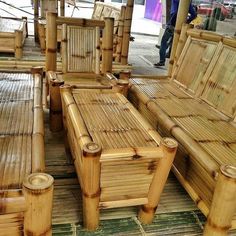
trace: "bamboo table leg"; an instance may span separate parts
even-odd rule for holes
[[[232,220],[234,215],[236,211],[236,167],[225,165],[220,167],[220,171],[214,192],[213,198],[210,211],[208,216],[206,225],[204,231],[204,236],[226,236],[229,229],[230,229]]]
[[[155,174],[151,183],[148,195],[148,202],[147,204],[142,206],[139,212],[138,218],[142,223],[147,224],[151,223],[154,217],[155,211],[157,207],[160,200],[161,193],[162,193],[170,170],[176,153],[178,144],[177,143],[174,139],[168,138],[164,138],[161,142],[161,146],[163,149],[164,154],[164,158],[160,159],[160,161],[158,162]]]
[[[27,210],[24,214],[24,235],[29,236],[33,235],[37,236],[41,235],[48,236],[52,235],[51,222],[53,195],[53,184],[54,180],[52,176],[44,173],[33,173],[26,178],[23,183],[23,190],[26,201]]]
[[[90,143],[86,144],[83,149],[83,177],[84,181],[83,185],[83,219],[85,228],[89,230],[94,230],[98,227],[99,223],[99,211],[100,189],[100,179],[101,169],[100,162],[101,148],[98,144],[94,143]]]

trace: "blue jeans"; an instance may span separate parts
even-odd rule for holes
[[[166,52],[169,46],[171,48],[173,37],[174,31],[174,27],[171,27],[167,26],[164,32],[161,42],[159,53],[160,59],[160,63],[165,63],[166,57]]]

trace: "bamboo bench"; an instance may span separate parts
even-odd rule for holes
[[[33,75],[25,73],[14,73],[0,72],[0,121],[1,125],[0,130],[0,235],[8,236],[17,235],[27,235],[46,235],[50,232],[51,226],[52,192],[52,188],[53,178],[45,173],[37,173],[45,170],[44,158],[44,147],[43,112],[41,98],[41,89],[42,83],[41,76],[42,70],[35,68],[32,71]],[[43,202],[48,205],[46,210],[41,210]]]
[[[190,29],[186,32],[188,37],[178,61],[175,64],[172,76],[171,78],[164,77],[155,79],[133,78],[130,81],[132,84],[129,95],[130,100],[134,103],[137,108],[161,134],[173,136],[179,143],[180,147],[172,169],[182,184],[196,203],[200,209],[208,218],[205,230],[205,235],[214,235],[209,233],[221,230],[224,236],[230,227],[236,228],[236,144],[236,126],[235,122],[236,112],[236,40],[212,33],[204,31],[199,31]],[[183,44],[182,39],[179,43]]]
[[[177,144],[173,139],[166,138],[162,139],[159,135],[142,117],[121,93],[116,93],[109,89],[78,89],[68,85],[63,85],[61,89],[64,127],[66,132],[70,149],[73,157],[76,170],[83,194],[83,222],[85,227],[89,230],[95,230],[99,224],[99,213],[100,209],[142,205],[139,214],[139,219],[145,223],[150,223],[152,220],[176,152]]]
[[[13,53],[14,53],[16,59],[18,59],[22,58],[23,52],[23,47],[25,39],[28,35],[27,22],[27,18],[25,17],[21,18],[23,19],[15,18],[14,18],[0,17],[0,52]]]

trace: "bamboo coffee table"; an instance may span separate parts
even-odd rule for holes
[[[83,218],[85,227],[90,230],[95,230],[99,224],[99,209],[112,208],[138,205],[142,205],[139,214],[140,220],[145,223],[150,223],[152,220],[177,149],[177,144],[175,140],[168,138],[162,139],[158,133],[149,125],[123,95],[119,93],[115,93],[110,90],[86,89],[75,89],[68,85],[64,85],[61,89],[61,91],[64,125],[77,174],[79,179],[83,194]]]

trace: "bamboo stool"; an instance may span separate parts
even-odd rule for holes
[[[51,214],[52,194],[52,185],[53,181],[52,177],[42,173],[32,173],[44,171],[45,167],[44,158],[44,134],[43,119],[42,98],[41,94],[42,90],[42,68],[32,68],[32,74],[22,73],[12,73],[0,72],[0,106],[1,110],[0,119],[1,124],[0,131],[0,199],[0,235],[22,235],[24,230],[24,235],[51,235]],[[42,209],[42,202],[47,202],[48,208]]]
[[[18,59],[22,58],[23,52],[23,47],[25,39],[28,35],[27,20],[26,16],[21,18],[23,19],[15,18],[0,17],[0,52],[14,53],[15,54],[15,58]]]
[[[204,31],[197,31],[184,26],[179,47],[183,49],[181,54],[176,56],[178,59],[175,64],[171,78],[166,77],[146,78],[143,76],[129,80],[133,84],[129,92],[129,98],[137,108],[161,134],[173,136],[179,142],[180,146],[173,165],[173,170],[177,177],[201,210],[208,217],[207,228],[204,235],[226,235],[230,228],[236,228],[236,201],[235,192],[236,186],[235,182],[236,152],[235,102],[236,96],[236,71],[232,69],[236,67],[236,40],[231,38]],[[215,234],[217,230],[221,233]],[[230,192],[227,186],[230,186]]]
[[[139,214],[140,220],[144,223],[150,223],[152,220],[171,166],[177,148],[177,144],[174,140],[167,138],[162,139],[140,115],[122,94],[112,92],[111,90],[81,89],[76,89],[68,85],[61,86],[61,91],[63,114],[63,120],[71,152],[74,159],[74,163],[83,194],[83,216],[84,226],[89,230],[95,230],[99,224],[99,209],[112,208],[137,205],[142,205]]]

